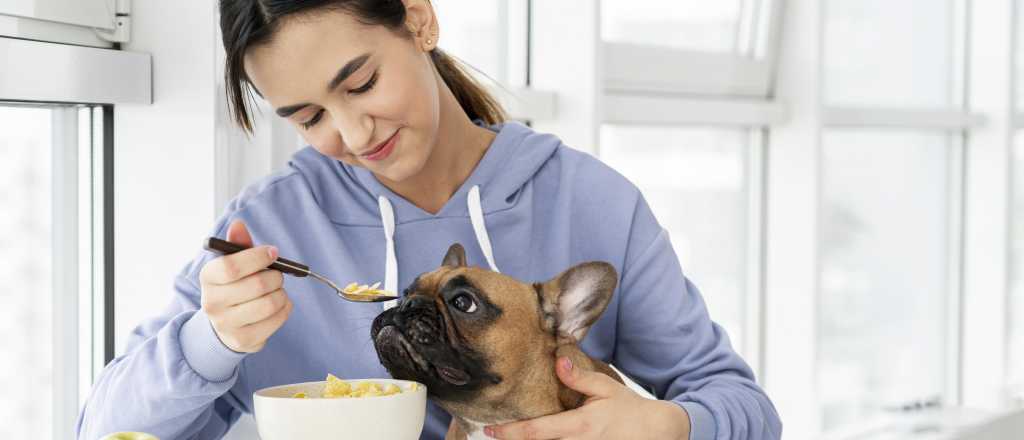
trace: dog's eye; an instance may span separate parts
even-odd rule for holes
[[[473,299],[469,295],[465,294],[459,294],[450,300],[450,304],[459,310],[465,313],[472,313],[477,309],[477,305]]]

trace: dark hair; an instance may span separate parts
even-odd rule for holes
[[[340,10],[351,14],[361,22],[370,25],[382,25],[401,35],[409,35],[405,26],[406,10],[402,0],[220,0],[219,4],[222,39],[226,54],[225,81],[229,112],[238,125],[251,135],[253,128],[246,100],[255,88],[244,70],[243,58],[247,49],[253,46],[269,42],[285,18],[306,15],[329,10]],[[440,75],[470,119],[480,119],[489,124],[499,123],[506,119],[506,115],[498,102],[475,80],[471,77],[457,60],[436,47],[430,53],[430,57]]]

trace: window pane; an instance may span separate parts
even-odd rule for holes
[[[826,103],[834,105],[898,107],[902,108],[947,107],[951,105],[954,64],[953,57],[953,0],[828,0],[825,4],[824,33],[824,71]]]
[[[601,131],[601,159],[624,175],[640,188],[662,226],[666,228],[685,273],[701,290],[713,320],[724,326],[734,347],[743,352],[743,322],[746,292],[748,197],[748,182],[746,168],[747,152],[750,147],[749,134],[743,130],[659,127],[619,126],[605,125]]]
[[[737,50],[742,13],[742,0],[637,0],[633,1],[619,0],[601,0],[602,38],[607,41],[652,45],[713,52],[733,52]]]
[[[1024,7],[1018,6],[1014,8],[1016,12],[1015,22],[1013,28],[1017,34],[1014,35],[1015,41],[1015,45],[1014,74],[1016,82],[1014,85],[1015,88],[1016,100],[1015,104],[1018,111],[1024,108]]]
[[[4,423],[0,423],[0,438],[50,438],[53,370],[52,360],[51,211],[51,111],[47,109],[0,107],[0,119],[4,127],[0,130],[0,244],[0,284],[0,310],[4,310],[8,317],[0,320],[0,359],[0,397],[0,413],[8,416]]]
[[[827,430],[886,414],[884,408],[916,400],[925,400],[942,396],[945,374],[947,279],[950,139],[944,134],[867,130],[863,131],[826,131],[823,136],[820,271],[820,285],[817,384],[822,406],[823,428]]]
[[[505,28],[499,21],[502,11],[498,8],[505,2],[470,0],[444,0],[433,3],[439,23],[439,47],[495,80],[500,82],[504,75],[502,61],[505,55],[501,30]]]
[[[1013,157],[1013,190],[1012,221],[1011,264],[1010,305],[1011,309],[1009,322],[1010,330],[1008,343],[1008,380],[1019,403],[1024,404],[1024,136],[1018,131],[1015,143]]]

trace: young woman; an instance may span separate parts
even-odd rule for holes
[[[772,439],[780,437],[781,425],[773,405],[756,383],[748,365],[732,350],[723,329],[710,320],[699,290],[684,276],[667,236],[636,187],[598,160],[518,123],[508,122],[493,98],[437,47],[439,28],[429,0],[220,0],[221,28],[227,56],[226,77],[233,116],[244,129],[251,130],[245,91],[250,87],[292,123],[310,145],[293,156],[289,169],[249,186],[231,202],[210,234],[257,247],[225,258],[202,251],[177,276],[171,304],[162,316],[142,323],[133,333],[125,354],[107,365],[78,421],[80,437],[92,439],[111,431],[146,431],[164,438],[220,438],[243,412],[252,412],[252,391],[268,386],[321,379],[329,372],[345,378],[387,377],[369,340],[369,324],[382,305],[345,303],[316,283],[264,269],[279,255],[302,261],[338,282],[385,280],[385,288],[399,293],[417,274],[436,268],[447,247],[456,241],[465,245],[469,261],[526,281],[546,280],[577,263],[594,259],[614,264],[620,277],[612,303],[581,344],[589,355],[610,362],[639,383],[651,388],[660,400],[648,400],[604,376],[557,367],[557,374],[565,384],[591,397],[581,409],[487,428],[495,438]],[[441,439],[448,430],[450,417],[431,403],[422,438]]]

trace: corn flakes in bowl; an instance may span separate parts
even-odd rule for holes
[[[387,440],[418,439],[423,429],[426,409],[426,387],[416,382],[391,379],[374,379],[342,380],[329,374],[325,381],[299,383],[265,388],[254,393],[254,409],[258,432],[262,440],[294,439],[298,438]]]

